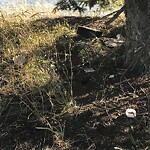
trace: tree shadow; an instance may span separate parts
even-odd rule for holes
[[[42,147],[48,145],[52,147],[56,143],[52,132],[45,130],[37,130],[36,127],[47,127],[44,117],[54,126],[57,128],[60,124],[65,122],[65,130],[64,141],[68,139],[72,143],[70,149],[88,149],[93,146],[93,149],[114,149],[114,147],[119,146],[123,148],[127,148],[136,147],[135,143],[133,143],[129,137],[130,134],[134,135],[135,139],[143,141],[142,135],[146,138],[148,137],[145,131],[141,132],[140,131],[145,128],[144,119],[138,127],[136,126],[137,130],[133,131],[128,127],[128,118],[124,116],[126,108],[131,105],[143,112],[145,111],[146,106],[141,104],[147,103],[146,97],[142,99],[133,97],[133,93],[141,96],[146,95],[141,92],[141,87],[144,88],[148,87],[148,80],[141,85],[138,86],[136,79],[124,73],[125,68],[123,67],[124,45],[116,48],[110,48],[108,53],[104,56],[100,55],[94,59],[89,63],[82,65],[82,59],[80,55],[80,52],[83,47],[80,43],[80,41],[87,43],[94,39],[86,39],[76,36],[67,38],[62,35],[57,40],[54,45],[51,46],[47,45],[38,51],[34,50],[31,55],[40,55],[46,59],[51,59],[58,62],[56,73],[60,76],[60,78],[58,95],[53,94],[49,95],[49,91],[58,86],[50,81],[42,86],[28,90],[27,92],[20,95],[1,95],[2,100],[7,102],[9,98],[10,100],[9,106],[5,106],[6,109],[2,111],[1,116],[2,120],[0,128],[4,136],[1,137],[1,141],[4,143],[3,147],[7,147],[8,143],[10,144],[8,149],[12,149],[17,146],[25,144],[27,142],[24,149],[36,147],[38,149],[42,149]],[[87,17],[84,18],[80,17],[64,17],[57,19],[52,19],[46,18],[35,21],[31,23],[31,28],[37,30],[45,30],[45,25],[47,29],[51,29],[59,23],[62,24],[66,23],[73,26],[77,24],[83,25],[87,25],[100,18],[95,19]],[[73,93],[73,97],[79,109],[71,114],[67,113],[61,114],[63,111],[63,103],[69,102],[69,97],[61,95],[61,92],[64,93],[64,89],[69,93],[69,87],[72,86]],[[55,47],[58,53],[57,59],[49,50],[51,47]],[[83,67],[93,67],[95,72],[86,72]],[[71,53],[71,57],[65,58],[66,53]],[[64,69],[69,73],[64,74]],[[140,134],[136,138],[136,132]],[[63,98],[60,102],[57,100]],[[4,142],[6,139],[10,142]],[[100,38],[98,42],[102,42]],[[71,77],[71,73],[73,73],[73,77]],[[111,75],[115,75],[112,78]],[[64,40],[62,44],[62,39]]]
[[[49,29],[49,30],[54,28],[57,24],[70,26],[85,25],[85,26],[90,24],[94,22],[102,20],[102,18],[98,17],[93,17],[93,18],[86,16],[88,17],[84,17],[70,16],[64,16],[66,17],[52,18],[46,18],[38,19],[34,21],[31,22],[31,28],[35,29],[39,28],[40,29],[47,29],[45,28]]]

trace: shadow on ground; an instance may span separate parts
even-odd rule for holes
[[[67,67],[68,72],[73,72],[72,84],[73,92],[73,97],[78,107],[71,113],[60,114],[63,110],[60,103],[57,103],[57,97],[54,95],[47,95],[51,82],[41,87],[29,90],[28,92],[20,95],[0,95],[2,101],[10,99],[8,104],[3,103],[6,109],[1,111],[1,120],[0,124],[1,136],[1,147],[2,147],[8,150],[17,149],[17,150],[30,149],[34,148],[39,150],[48,145],[51,149],[64,150],[76,150],[78,149],[83,150],[87,149],[88,150],[113,150],[117,148],[124,149],[144,149],[148,142],[148,98],[146,93],[148,92],[148,75],[143,75],[136,77],[125,72],[122,61],[123,56],[124,46],[110,49],[113,53],[107,55],[103,58],[100,56],[90,64],[86,64],[86,67],[93,67],[95,71],[87,73],[84,71],[81,58],[79,56],[79,51],[73,52],[75,47],[72,42],[72,62],[73,66],[70,67],[68,60],[64,61],[63,52],[61,53],[59,66],[60,68]],[[78,24],[83,25],[88,25],[97,21],[100,18],[63,17],[65,18],[52,19],[46,18],[35,21],[31,23],[31,27],[36,30],[46,28],[51,29],[58,23],[65,23],[73,26]],[[47,126],[47,119],[51,124],[53,126],[59,129],[59,122],[62,126],[65,121],[63,140],[56,137],[56,135],[49,130],[40,130],[35,127],[43,127]],[[57,72],[62,79],[61,85],[67,89],[69,80],[68,79],[71,74],[68,73],[68,78],[64,75],[62,70],[58,68]],[[130,119],[125,116],[126,109],[131,107],[137,110],[137,117],[134,119]],[[89,40],[76,37],[73,38],[74,43],[80,41],[89,42]],[[61,42],[58,39],[56,46]],[[70,38],[66,39],[66,44],[70,39]],[[53,101],[54,107],[51,104]],[[34,104],[36,101],[36,108]],[[112,78],[111,75],[115,75]]]

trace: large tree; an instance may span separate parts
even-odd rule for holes
[[[150,24],[150,1],[148,0],[125,0],[124,5],[119,13],[123,10],[125,10],[126,18],[126,50],[124,63],[126,67],[127,65],[128,70],[132,71],[135,73],[142,73],[143,71],[144,70],[149,68],[150,64],[150,27],[149,22]],[[112,3],[116,2],[118,0],[59,0],[57,4],[56,5],[56,9],[67,9],[72,10],[71,9],[75,10],[79,10],[80,12],[84,11],[84,6],[90,5],[88,6],[92,8],[95,4],[99,4],[102,6],[109,5],[111,1]],[[116,12],[116,15],[112,20],[118,16]]]
[[[126,65],[128,65],[130,70],[135,72],[136,73],[140,73],[144,70],[149,68],[150,62],[150,24],[149,26],[150,20],[150,1],[148,0],[125,0],[125,2],[126,10],[125,8],[126,14],[126,61]]]

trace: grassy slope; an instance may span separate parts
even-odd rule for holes
[[[139,148],[146,149],[148,141],[147,128],[148,121],[147,112],[147,100],[146,93],[148,80],[146,75],[139,78],[132,78],[127,75],[122,74],[123,69],[121,63],[124,46],[113,49],[111,49],[104,45],[101,39],[94,39],[90,40],[81,38],[76,35],[76,25],[80,24],[96,28],[104,31],[105,35],[114,36],[118,33],[123,32],[122,26],[123,19],[118,19],[117,23],[112,24],[108,32],[100,18],[91,18],[87,17],[83,18],[69,17],[56,19],[48,18],[36,18],[27,20],[23,19],[21,15],[14,17],[14,15],[10,17],[3,17],[0,23],[0,40],[2,47],[0,51],[1,55],[0,71],[0,75],[1,119],[0,125],[1,134],[2,148],[11,149],[30,149],[37,146],[39,150],[45,145],[49,145],[55,149],[85,149],[89,148],[96,149],[115,149],[115,147],[122,147],[126,149],[130,149]],[[134,107],[141,115],[135,120],[129,120],[124,116],[124,112],[129,107]],[[93,67],[96,71],[92,73],[85,73],[83,67]],[[18,56],[26,61],[20,64],[14,61]],[[109,79],[110,74],[115,74],[115,79]],[[143,80],[140,86],[140,83],[137,89],[137,81]]]

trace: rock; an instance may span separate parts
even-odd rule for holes
[[[105,38],[103,41],[103,42],[107,47],[114,48],[120,46],[124,43],[124,40],[120,39],[110,38]]]
[[[98,38],[102,36],[102,32],[98,30],[90,28],[83,26],[78,26],[77,33],[78,34],[84,37],[85,38],[96,38],[97,37]]]
[[[19,65],[23,65],[26,61],[26,57],[22,55],[16,55],[18,56],[14,56],[13,59],[14,64]]]

